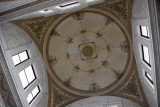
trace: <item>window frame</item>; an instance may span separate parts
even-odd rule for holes
[[[141,44],[142,57],[142,59],[150,68],[151,66],[151,58],[149,48],[146,46]],[[149,61],[148,63],[145,59],[144,49],[143,46],[147,47],[148,49]]]
[[[27,101],[30,106],[31,104],[37,97],[41,91],[40,87],[39,86],[38,84],[28,95],[31,93],[31,94],[33,98],[32,99],[30,102]],[[38,91],[39,90],[37,94],[33,97],[32,93],[32,91],[37,87],[38,87]]]
[[[71,2],[67,2],[60,5],[58,6],[61,8],[63,8],[73,5],[80,3],[77,1],[73,1]]]
[[[24,90],[26,90],[37,78],[33,65],[32,64],[28,66],[28,67],[31,66],[34,76],[35,77],[34,80],[32,80],[29,84],[28,80],[25,70],[27,68],[27,66],[24,70],[25,75],[28,83],[28,85],[24,87]],[[19,73],[23,71],[23,70],[19,72]],[[20,78],[21,84],[22,82]],[[20,76],[19,75],[19,77],[20,77]],[[23,86],[23,85],[22,84],[22,86]]]
[[[20,61],[20,63],[17,64],[14,64],[14,66],[17,66],[30,59],[30,57],[27,50],[24,50],[24,51],[17,53],[18,54],[12,55],[12,59],[14,56],[18,55],[18,57]],[[23,53],[23,52],[26,52],[26,54],[28,58],[23,61],[21,61],[19,54]],[[13,63],[14,63],[14,60]],[[13,60],[13,59],[12,60]]]
[[[152,76],[147,71],[144,71],[144,75],[146,78],[151,84],[154,85],[154,82],[153,82]],[[148,75],[151,77],[148,77]],[[151,78],[151,79],[150,78]],[[152,79],[152,80],[151,79]]]
[[[140,25],[139,28],[141,37],[143,37],[149,39],[150,39],[148,26],[142,25]],[[145,26],[147,30],[147,36],[143,35],[142,32],[142,26]]]

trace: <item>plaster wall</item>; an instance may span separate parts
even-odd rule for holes
[[[9,23],[5,23],[1,24],[1,26],[2,32],[4,36],[3,38],[3,42],[5,42],[5,41],[7,42],[2,44],[6,45],[5,50],[10,49],[18,48],[19,47],[27,44],[33,41],[31,39],[27,34],[27,33],[22,30],[22,29],[18,27],[13,24]]]
[[[37,107],[49,107],[47,106],[48,104],[48,94],[45,94],[41,100],[38,104]]]
[[[118,97],[112,96],[95,96],[97,97],[92,97],[80,100],[73,103],[65,107],[141,107],[140,105],[134,102],[133,101]]]
[[[154,66],[154,62],[152,46],[151,27],[150,29],[150,18],[149,13],[148,0],[133,0],[132,18],[132,30],[133,42],[133,46],[136,59],[136,64],[137,62],[139,76],[143,89],[144,92],[147,100],[150,107],[158,107],[157,103],[156,94],[156,87],[154,87],[154,89],[150,87],[150,83],[149,85],[144,78],[144,74],[143,69],[148,69],[142,62],[141,49],[140,50],[138,41],[139,42],[143,44],[144,44],[151,49],[152,65],[151,71],[153,79],[155,74],[154,70],[153,66]],[[150,40],[144,40],[144,41],[139,39],[138,35],[139,35],[137,30],[139,25],[144,25],[149,27],[150,36]]]

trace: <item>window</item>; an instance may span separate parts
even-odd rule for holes
[[[140,32],[142,37],[149,38],[149,36],[148,27],[146,26],[140,26]]]
[[[29,104],[33,101],[40,92],[40,90],[39,86],[37,86],[31,91],[32,92],[28,94],[27,100]]]
[[[148,47],[147,47],[143,45],[141,45],[142,49],[142,51],[143,61],[150,66],[151,66],[151,63],[149,51]]]
[[[61,8],[65,7],[79,3],[77,1],[73,1],[62,5],[60,5]]]
[[[12,57],[13,62],[15,66],[27,60],[28,58],[29,60],[28,52],[26,51],[24,51],[20,53],[13,56]]]
[[[19,73],[19,75],[22,85],[24,89],[28,87],[36,78],[32,65],[31,65]]]
[[[145,71],[145,77],[153,84],[154,84],[152,79],[150,75]]]

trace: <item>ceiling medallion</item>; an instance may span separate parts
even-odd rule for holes
[[[122,29],[123,29],[117,19],[115,21],[114,17],[96,10],[84,11],[79,12],[67,14],[61,17],[53,24],[48,32],[48,35],[50,38],[45,40],[48,45],[46,45],[47,52],[47,56],[51,57],[46,58],[48,65],[48,70],[51,71],[53,77],[56,83],[64,89],[75,94],[84,96],[93,95],[100,95],[105,93],[114,87],[115,88],[124,79],[124,75],[129,71],[131,65],[130,60],[131,60],[130,49],[130,39],[126,33],[123,33]],[[53,35],[54,35],[53,28],[59,36],[51,36],[50,37],[51,31]]]
[[[80,56],[82,60],[94,59],[97,58],[96,49],[95,43],[93,42],[88,42],[90,43],[80,44],[79,46],[79,50]]]

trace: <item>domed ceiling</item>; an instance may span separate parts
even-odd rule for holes
[[[96,5],[74,12],[51,16],[49,17],[42,17],[31,19],[13,21],[11,22],[19,26],[27,32],[31,37],[37,45],[41,52],[45,62],[48,73],[49,95],[49,99],[48,103],[50,107],[63,107],[71,103],[80,99],[92,96],[98,96],[102,95],[117,96],[126,98],[134,101],[146,107],[147,103],[138,77],[137,68],[134,57],[132,48],[131,27],[131,18],[132,0],[107,0],[104,3]]]
[[[113,85],[118,83],[118,81],[122,78],[124,73],[125,73],[129,63],[130,57],[130,46],[128,40],[128,38],[122,28],[116,20],[112,17],[106,14],[96,11],[84,11],[86,10],[60,17],[60,20],[56,21],[58,22],[52,26],[52,30],[53,34],[52,33],[47,42],[48,43],[47,48],[48,63],[55,77],[64,85],[68,88],[75,91],[79,92],[86,92],[93,93],[98,92],[102,90],[106,90]]]

